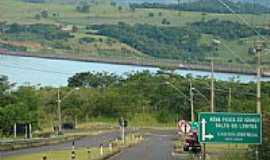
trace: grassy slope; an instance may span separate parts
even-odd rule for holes
[[[238,16],[227,14],[211,14],[203,15],[197,12],[181,12],[180,14],[176,11],[156,9],[138,9],[134,12],[131,11],[125,6],[122,11],[118,11],[117,7],[111,6],[109,0],[100,0],[97,5],[93,5],[90,10],[90,13],[80,13],[76,11],[74,5],[66,4],[55,4],[51,3],[41,4],[37,4],[25,3],[18,0],[6,0],[4,1],[0,1],[0,21],[5,20],[11,23],[13,22],[22,23],[37,23],[75,24],[81,28],[83,28],[87,25],[92,24],[114,24],[120,21],[123,21],[130,24],[141,23],[146,23],[161,26],[161,22],[163,18],[167,18],[171,22],[171,26],[180,26],[200,20],[205,16],[206,20],[216,18],[227,20],[239,21]],[[92,45],[86,46],[78,44],[78,37],[86,36],[82,29],[81,33],[76,33],[76,38],[69,41],[66,45],[71,45],[73,49],[70,53],[78,53],[88,56],[100,56],[127,57],[142,57],[146,58],[147,56],[125,45],[118,42],[110,46],[104,43],[97,43]],[[225,45],[232,49],[236,53],[232,53],[224,48],[220,51],[220,56],[222,57],[222,61],[226,62],[232,58],[236,63],[236,58],[243,58],[244,61],[252,60],[252,57],[248,56],[247,50],[250,45],[250,39],[244,39],[242,44],[237,41],[223,41]],[[249,24],[265,25],[265,20],[270,18],[270,15],[241,15]],[[42,10],[48,10],[50,14],[55,13],[59,13],[60,17],[53,17],[51,16],[47,19],[37,20],[33,18],[35,14],[39,13]],[[209,36],[204,36],[201,43],[208,43],[209,39]],[[131,51],[131,54],[122,53],[121,48],[125,48]],[[37,51],[45,52],[52,52],[52,51],[44,48]],[[148,13],[152,12],[156,15],[153,17],[149,17]],[[66,52],[62,50],[55,50],[53,52],[57,53]],[[162,12],[162,16],[158,16],[158,12]],[[31,51],[35,51],[38,49],[31,49]]]

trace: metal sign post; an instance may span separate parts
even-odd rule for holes
[[[203,143],[203,160],[206,160],[206,145],[207,144]]]

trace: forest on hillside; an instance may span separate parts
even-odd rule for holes
[[[176,59],[187,60],[185,61],[194,60],[192,61],[198,60],[203,61],[212,52],[214,52],[214,48],[209,44],[204,44],[200,43],[202,36],[206,34],[218,38],[228,40],[234,40],[256,36],[258,32],[254,32],[249,26],[235,22],[228,21],[224,21],[217,19],[213,19],[208,21],[203,20],[195,22],[183,27],[171,27],[167,26],[159,27],[150,25],[142,24],[135,24],[134,26],[121,22],[116,25],[101,25],[89,26],[88,29],[97,30],[97,35],[104,35],[110,37],[115,38],[122,42],[127,44],[144,53],[153,57],[161,58]],[[270,30],[263,28],[257,28],[257,31],[262,35],[270,36]]]
[[[233,2],[230,0],[215,1],[211,0],[202,0],[200,1],[189,2],[177,4],[151,3],[147,2],[143,3],[136,3],[130,4],[131,7],[136,8],[154,8],[167,9],[183,11],[194,11],[198,12],[217,13],[232,13],[233,10],[235,13],[246,14],[259,14],[270,13],[270,8],[267,6],[261,4],[255,3],[257,4],[238,2]]]

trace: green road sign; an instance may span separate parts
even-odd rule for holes
[[[254,114],[232,113],[222,113],[218,112],[216,113],[199,113],[199,141],[202,143],[223,143],[256,144],[262,144],[262,119],[260,114]]]

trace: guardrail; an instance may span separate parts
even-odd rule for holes
[[[78,135],[73,136],[62,137],[46,138],[39,139],[21,140],[0,142],[0,151],[5,151],[21,149],[25,148],[36,147],[49,145],[61,143],[69,141],[73,141],[81,138],[85,136]]]

